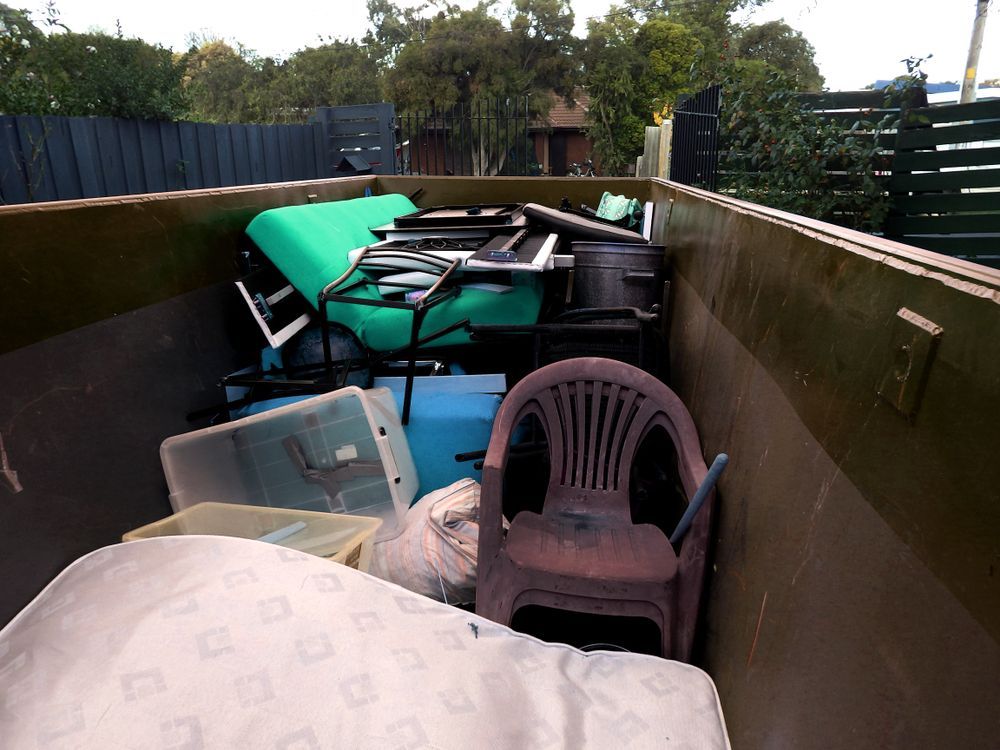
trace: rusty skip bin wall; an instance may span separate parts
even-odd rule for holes
[[[1000,410],[1000,273],[658,180],[491,179],[364,176],[348,180],[224,190],[103,202],[0,209],[0,276],[5,282],[3,352],[58,335],[88,336],[84,325],[234,276],[233,258],[242,228],[256,212],[270,206],[359,196],[365,191],[415,193],[418,205],[507,200],[595,202],[604,189],[657,202],[653,240],[667,244],[672,283],[670,330],[673,385],[694,414],[707,456],[726,450],[732,459],[720,485],[720,516],[702,660],[717,681],[734,747],[992,747],[1000,731],[1000,584],[1000,442],[995,423]],[[150,390],[124,392],[109,420],[149,410]],[[7,405],[21,409],[35,392],[21,379],[7,378]],[[12,460],[26,450],[26,435],[5,443]],[[0,357],[0,381],[5,364],[22,361],[21,350]],[[67,476],[64,497],[80,495],[79,483]],[[86,424],[64,440],[87,439]],[[160,378],[181,377],[166,362]],[[0,412],[0,432],[12,417]]]
[[[735,747],[992,747],[999,732],[1000,662],[1000,439],[1000,272],[690,189],[658,184],[652,194],[658,204],[674,200],[665,240],[674,270],[674,307],[671,332],[673,385],[692,410],[708,454],[728,449],[734,461],[725,476],[707,638],[707,666],[718,682]]]

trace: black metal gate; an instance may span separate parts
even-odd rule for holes
[[[673,130],[670,163],[670,179],[676,182],[715,191],[718,165],[719,120],[721,100],[721,85],[714,85],[706,88],[678,104],[673,113]]]
[[[436,107],[433,103],[425,110],[397,115],[397,166],[399,174],[488,176],[493,175],[528,175],[530,154],[528,100],[525,96],[512,99],[461,103],[449,109]]]

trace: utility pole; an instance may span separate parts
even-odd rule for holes
[[[969,103],[976,101],[976,80],[978,63],[983,40],[987,13],[990,0],[977,0],[977,6],[966,69],[962,85],[959,103]]]

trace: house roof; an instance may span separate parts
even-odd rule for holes
[[[562,97],[553,92],[551,96],[553,101],[552,107],[547,115],[532,123],[532,127],[537,128],[568,129],[583,129],[586,125],[586,117],[590,102],[589,95],[579,89],[573,93],[575,101],[572,106],[568,106]]]

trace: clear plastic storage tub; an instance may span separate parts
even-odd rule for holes
[[[379,541],[397,535],[404,515],[417,491],[418,477],[391,392],[384,388],[365,390],[355,387],[345,388],[221,425],[168,438],[159,450],[173,510],[180,511],[206,501],[370,516],[382,519]]]
[[[163,519],[127,533],[121,538],[125,542],[154,537],[181,535],[220,535],[267,541],[324,558],[364,571],[369,567],[375,534],[381,523],[381,519],[320,512],[257,507],[224,503],[204,502]]]

